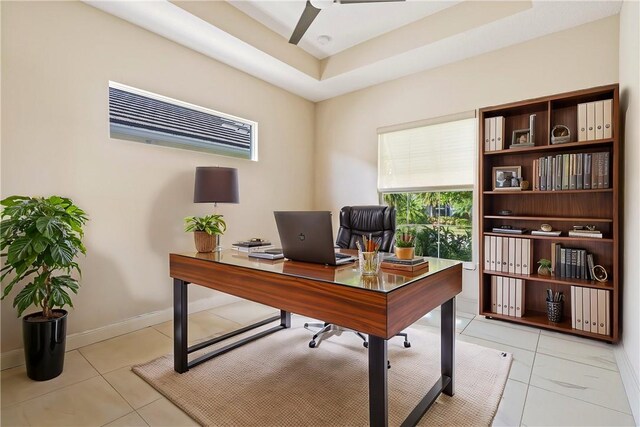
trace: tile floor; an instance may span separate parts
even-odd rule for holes
[[[495,426],[620,425],[634,425],[611,345],[507,323],[489,320],[472,314],[457,312],[457,330],[459,340],[509,352],[514,355],[514,360],[499,409],[494,421]],[[53,380],[39,383],[28,380],[22,366],[0,372],[1,398],[1,426],[43,426],[47,425],[82,426],[188,426],[197,424],[161,395],[130,371],[130,366],[172,352],[172,324],[168,322],[67,352],[64,374]],[[190,341],[195,342],[249,324],[273,314],[275,309],[248,302],[239,302],[190,315]],[[415,327],[427,328],[439,333],[439,314],[435,311],[416,323]]]

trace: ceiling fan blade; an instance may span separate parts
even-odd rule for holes
[[[299,20],[289,41],[289,43],[295,44],[297,45],[300,40],[306,32],[320,11],[321,9],[314,7],[309,0],[307,0],[306,3],[305,8]]]
[[[394,2],[400,2],[405,1],[407,0],[336,0],[337,3],[344,4],[352,4],[371,3]]]

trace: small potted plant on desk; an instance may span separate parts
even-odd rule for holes
[[[70,275],[74,270],[80,274],[80,268],[74,260],[79,253],[85,254],[85,248],[82,242],[83,226],[87,220],[85,212],[74,204],[70,199],[56,196],[45,198],[35,198],[14,195],[0,202],[3,207],[0,238],[0,250],[5,260],[0,280],[9,282],[4,288],[2,299],[9,295],[15,285],[23,281],[29,281],[16,296],[13,303],[19,316],[33,304],[42,310],[23,317],[23,335],[27,377],[37,381],[44,381],[57,377],[63,371],[66,340],[66,325],[68,312],[62,308],[66,305],[73,307],[69,292],[76,294],[79,287],[78,281]],[[64,274],[56,274],[58,270]]]
[[[197,252],[201,252],[206,253],[220,250],[219,238],[226,231],[226,224],[222,215],[214,215],[216,214],[200,217],[193,216],[185,218],[185,232],[194,232],[194,240]]]
[[[395,254],[396,258],[406,260],[410,260],[414,258],[415,248],[416,230],[412,228],[408,227],[403,227],[396,230],[395,241]]]

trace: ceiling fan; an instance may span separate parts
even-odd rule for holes
[[[306,3],[305,8],[297,24],[289,41],[291,43],[297,45],[298,43],[311,25],[321,10],[335,3],[342,4],[376,3],[387,2],[393,2],[406,1],[404,0],[312,0],[307,0]]]

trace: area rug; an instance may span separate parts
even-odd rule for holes
[[[200,424],[207,426],[291,426],[368,426],[368,396],[367,353],[360,340],[352,334],[347,333],[325,340],[315,349],[308,348],[310,333],[297,324],[290,329],[282,330],[206,362],[181,375],[174,372],[172,354],[132,368],[136,373]],[[509,354],[467,343],[456,341],[456,385],[454,397],[441,395],[420,421],[420,426],[475,426],[491,424],[503,392],[512,360]],[[407,329],[412,347],[404,349],[401,338],[389,340],[388,353],[391,366],[388,372],[389,425],[398,427],[437,379],[440,372],[440,337],[419,327]]]

